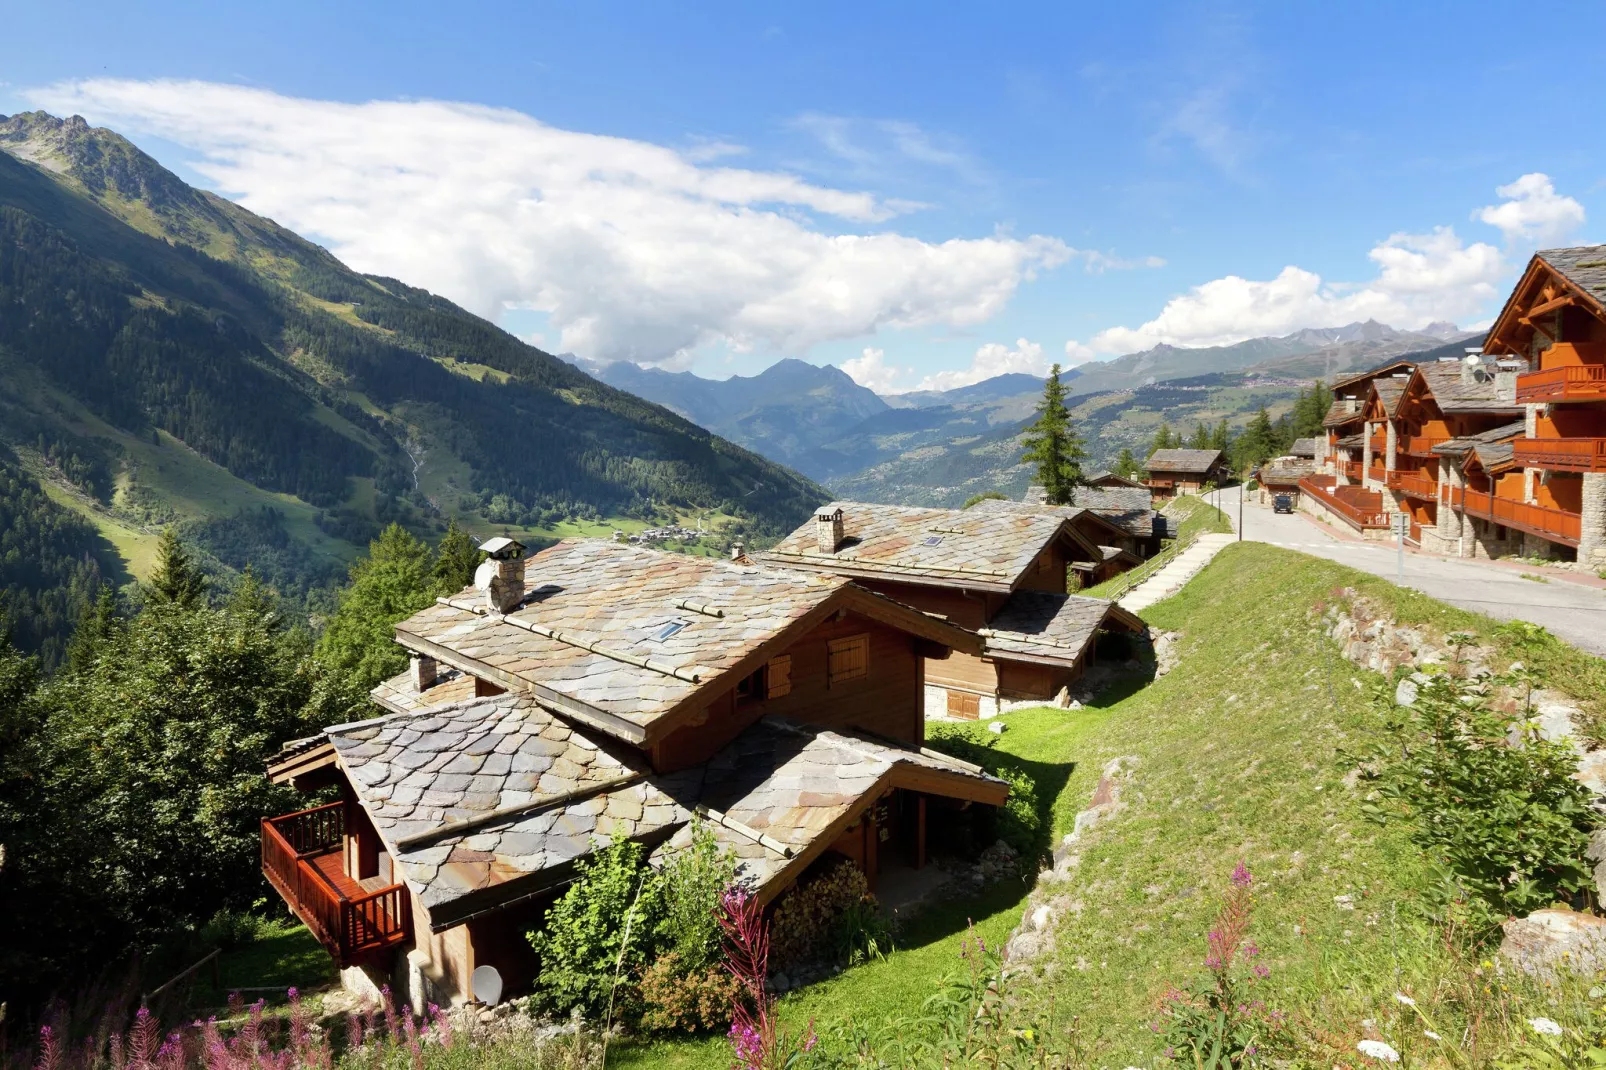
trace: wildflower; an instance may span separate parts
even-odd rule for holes
[[[1252,883],[1252,875],[1245,864],[1241,860],[1231,875],[1231,880],[1234,885],[1238,887],[1249,887]]]
[[[1271,972],[1269,968],[1262,964],[1258,964],[1253,967],[1253,971],[1256,976],[1261,979],[1267,978]]]
[[[1370,1058],[1392,1063],[1400,1060],[1399,1053],[1391,1046],[1385,1042],[1374,1040],[1362,1040],[1357,1045],[1357,1049],[1361,1054]]]
[[[1431,1030],[1424,1030],[1424,1035],[1429,1039],[1436,1041],[1442,1040],[1442,1036]]]
[[[1412,1007],[1416,1006],[1416,1002],[1412,997],[1400,992],[1396,992],[1394,998],[1400,1003]]]
[[[1548,1036],[1562,1036],[1563,1030],[1560,1024],[1551,1019],[1543,1017],[1537,1017],[1528,1020],[1530,1026],[1537,1034]]]

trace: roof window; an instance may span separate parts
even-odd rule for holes
[[[653,636],[653,641],[661,642],[667,640],[686,628],[690,625],[689,621],[681,619],[674,619],[661,626]]]
[[[923,541],[923,545],[930,547],[939,546],[943,540],[943,536],[939,535],[927,536]]]

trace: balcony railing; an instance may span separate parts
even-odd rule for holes
[[[1519,439],[1514,442],[1514,462],[1522,467],[1577,472],[1606,471],[1606,438],[1560,438],[1556,439]]]
[[[1387,486],[1409,496],[1432,500],[1438,497],[1438,485],[1436,480],[1418,470],[1397,469],[1388,473]]]
[[[1578,401],[1606,401],[1606,365],[1588,364],[1561,367],[1519,375],[1516,384],[1516,403],[1536,403]]]
[[[1368,470],[1367,474],[1370,480],[1377,484],[1387,484],[1388,471],[1381,465],[1374,464]]]
[[[1432,458],[1438,456],[1432,452],[1433,447],[1449,441],[1449,436],[1411,436],[1403,441],[1402,452],[1415,457]]]
[[[1358,530],[1372,528],[1385,528],[1389,526],[1386,514],[1379,508],[1369,508],[1370,504],[1381,505],[1380,496],[1375,492],[1357,492],[1359,488],[1330,486],[1320,477],[1305,477],[1299,484],[1300,490],[1318,500],[1333,513],[1349,523]],[[1350,500],[1357,497],[1363,499],[1359,501]]]
[[[345,803],[336,803],[261,821],[263,875],[343,968],[379,951],[405,942],[410,936],[410,897],[401,883],[368,892],[340,870],[345,837]]]
[[[1339,461],[1339,467],[1345,476],[1351,480],[1358,482],[1362,479],[1362,463],[1359,461]]]
[[[1498,497],[1489,492],[1452,488],[1447,495],[1447,503],[1467,514],[1530,533],[1552,541],[1574,546],[1578,545],[1581,529],[1581,518],[1579,514]]]

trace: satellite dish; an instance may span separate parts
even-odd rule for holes
[[[473,971],[470,979],[471,997],[488,1006],[496,1006],[502,995],[503,983],[499,973],[493,966],[481,965]]]
[[[1470,354],[1463,359],[1465,363],[1471,366],[1475,366],[1481,362],[1481,358],[1480,354]]]

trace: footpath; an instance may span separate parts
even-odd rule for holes
[[[1234,534],[1207,533],[1198,537],[1190,547],[1153,575],[1135,587],[1117,601],[1121,607],[1135,613],[1144,609],[1176,592],[1206,566],[1223,547],[1237,541],[1238,536]]]

